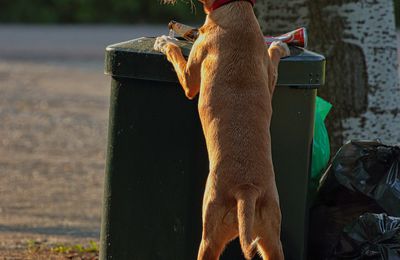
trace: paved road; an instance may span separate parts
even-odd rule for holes
[[[165,26],[6,26],[2,25],[0,32],[0,257],[6,255],[7,250],[18,248],[29,240],[47,241],[47,243],[80,243],[90,240],[98,240],[99,233],[108,114],[109,78],[103,74],[104,47],[109,44],[148,35],[153,36],[166,33]]]
[[[97,26],[85,25],[81,26],[71,25],[57,26],[53,25],[47,26],[42,26],[0,25],[0,59],[15,60],[24,61],[28,60],[43,63],[43,62],[58,63],[66,65],[70,64],[87,65],[93,64],[102,66],[103,62],[105,46],[114,43],[145,36],[155,36],[168,33],[166,26],[161,25],[105,26]]]
[[[97,69],[103,66],[104,48],[110,44],[140,37],[147,36],[155,36],[169,33],[165,25],[135,25],[123,26],[99,25],[95,26],[91,25],[65,25],[61,26],[57,25],[42,26],[28,25],[0,25],[0,60],[32,61],[42,63],[58,64],[62,66],[75,65],[84,67],[93,66]],[[398,41],[398,46],[400,50],[400,41]]]

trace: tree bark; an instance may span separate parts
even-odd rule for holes
[[[333,104],[333,109],[326,122],[330,136],[333,153],[346,141],[350,139],[379,139],[389,144],[400,143],[400,88],[398,84],[397,57],[397,46],[393,2],[389,0],[362,0],[358,1],[350,0],[293,0],[289,1],[273,0],[259,0],[256,6],[256,12],[264,34],[276,34],[283,33],[302,26],[308,27],[309,36],[309,49],[322,54],[327,58],[326,77],[326,85],[319,90],[319,95]]]

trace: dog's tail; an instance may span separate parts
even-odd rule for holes
[[[252,240],[252,234],[254,222],[255,212],[255,208],[257,197],[257,191],[256,193],[252,186],[251,188],[242,189],[237,195],[237,212],[238,220],[239,238],[242,250],[244,255],[246,259],[252,259],[257,252],[257,245],[259,238]]]

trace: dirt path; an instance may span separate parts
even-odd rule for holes
[[[0,25],[0,219],[0,259],[25,259],[26,255],[20,253],[33,243],[51,246],[57,244],[85,244],[91,241],[98,241],[100,230],[100,223],[108,116],[109,78],[103,74],[104,47],[109,44],[148,35],[153,36],[165,33],[166,26],[44,26]]]
[[[0,255],[2,250],[21,247],[21,243],[31,240],[46,240],[50,243],[60,242],[81,243],[91,240],[98,241],[100,219],[102,188],[105,154],[109,83],[108,78],[99,71],[54,67],[32,63],[0,62],[0,69],[0,221]]]

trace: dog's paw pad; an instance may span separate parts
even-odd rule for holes
[[[157,37],[153,47],[155,49],[153,50],[159,51],[165,54],[166,50],[166,46],[169,44],[176,45],[177,47],[176,43],[179,41],[175,39],[165,35],[162,35],[164,36]]]
[[[273,41],[270,46],[270,48],[275,47],[280,47],[282,48],[284,52],[284,56],[290,56],[290,50],[287,44],[281,41]]]

